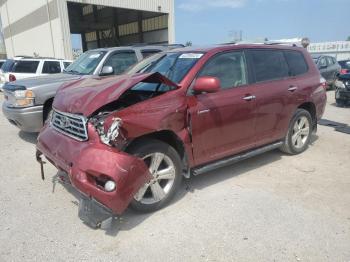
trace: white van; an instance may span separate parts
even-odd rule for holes
[[[43,75],[60,73],[73,62],[69,60],[54,59],[48,58],[38,58],[20,57],[16,57],[12,59],[7,59],[1,68],[0,77],[0,89],[2,90],[3,85],[9,82],[15,81],[21,79]]]

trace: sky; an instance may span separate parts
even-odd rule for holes
[[[254,40],[265,37],[271,40],[286,38],[307,37],[313,42],[334,41],[338,41],[346,40],[350,33],[350,0],[175,0],[176,43],[185,43],[190,40],[194,45],[203,45],[221,43],[226,42],[232,39],[236,32],[242,31],[243,40]]]

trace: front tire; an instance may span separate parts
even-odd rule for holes
[[[146,140],[143,140],[142,143],[138,143],[127,150],[130,153],[143,159],[148,167],[153,178],[142,187],[139,190],[135,195],[130,205],[131,208],[137,211],[144,212],[152,212],[162,208],[168,204],[174,196],[181,184],[182,178],[182,163],[178,154],[174,148],[167,144],[161,141],[153,139]]]
[[[288,131],[283,144],[280,150],[288,154],[294,155],[299,154],[303,152],[307,149],[310,142],[313,124],[312,123],[312,118],[309,112],[303,109],[298,109],[295,113],[290,123]]]

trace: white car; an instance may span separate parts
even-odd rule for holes
[[[0,77],[0,90],[8,82],[12,82],[21,79],[43,75],[60,73],[73,62],[69,60],[53,59],[45,58],[16,57],[12,59],[7,59],[1,68]]]

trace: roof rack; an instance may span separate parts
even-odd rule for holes
[[[285,45],[290,46],[297,47],[299,46],[295,43],[281,42],[271,42],[268,41],[263,43],[265,45]]]

